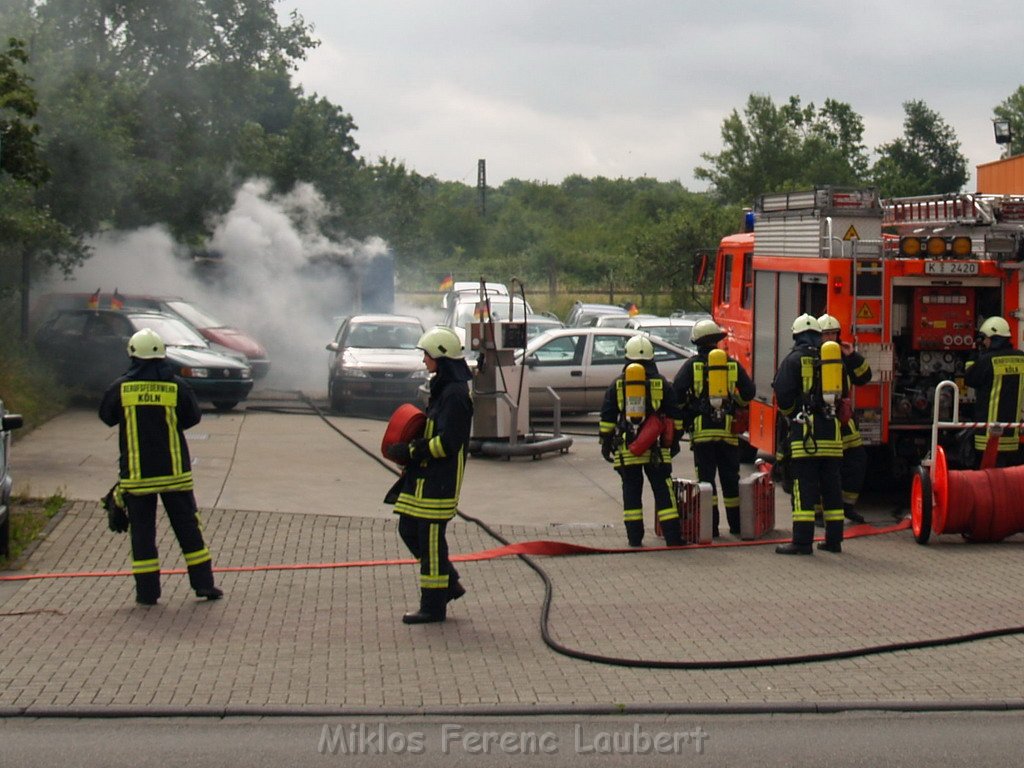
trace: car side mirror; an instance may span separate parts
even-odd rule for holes
[[[539,359],[536,355],[532,355],[526,358],[526,363],[527,367],[532,368],[539,366]]]
[[[325,350],[333,352],[337,352],[339,348],[338,344],[333,341],[326,345]]]

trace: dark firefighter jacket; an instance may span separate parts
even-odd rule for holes
[[[732,432],[735,409],[747,406],[756,393],[756,388],[746,371],[734,358],[729,357],[727,375],[728,387],[731,397],[716,414],[707,395],[707,361],[709,350],[699,349],[698,354],[688,359],[677,374],[673,383],[673,387],[685,427],[691,434],[691,442],[695,444],[720,440],[732,445],[738,445],[738,436]]]
[[[657,444],[637,457],[628,450],[627,442],[635,433],[638,426],[627,424],[625,418],[625,368],[634,361],[625,365],[623,371],[607,389],[600,414],[599,435],[603,437],[614,434],[619,438],[614,455],[616,466],[649,464],[652,460],[652,452],[661,451],[654,459],[666,462],[671,461],[671,445],[666,446]],[[646,411],[648,415],[656,413],[672,420],[675,432],[679,435],[682,425],[674,391],[668,381],[660,374],[654,361],[639,361],[646,371],[647,379]]]
[[[976,361],[968,363],[965,373],[965,383],[976,390],[975,420],[981,422],[1020,422],[1024,400],[1024,352],[1014,349],[1007,339],[997,336],[992,338],[991,346],[979,354]],[[1005,429],[998,441],[998,451],[1016,451],[1019,446],[1019,429]],[[976,450],[983,451],[988,440],[984,429],[975,432],[974,445]]]
[[[129,370],[112,384],[104,394],[99,409],[99,418],[109,426],[117,425],[119,433],[121,491],[138,495],[172,491],[192,490],[193,486],[189,452],[184,431],[200,422],[201,411],[193,392],[184,380],[174,375],[172,365],[161,360],[134,360]]]
[[[843,354],[844,378],[844,397],[850,397],[853,386],[866,384],[871,381],[872,373],[870,366],[865,359],[859,352],[854,351],[847,355]],[[841,425],[842,439],[844,449],[856,448],[863,444],[862,438],[855,420],[851,417],[847,423]]]
[[[404,472],[400,492],[395,505],[395,512],[420,518],[446,520],[454,517],[459,499],[472,423],[473,407],[468,384],[471,374],[464,360],[439,358],[437,372],[430,382],[430,394],[426,411],[426,425],[423,438],[410,444],[410,460]]]
[[[783,360],[779,367],[772,385],[780,414],[789,419],[789,449],[792,459],[811,458],[842,458],[843,449],[839,422],[834,413],[829,412],[821,398],[820,361],[819,348],[801,337],[805,335],[800,333],[793,348]]]

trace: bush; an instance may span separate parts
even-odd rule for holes
[[[16,299],[0,299],[0,397],[8,411],[23,415],[25,427],[15,433],[15,437],[45,422],[66,408],[68,398],[66,390],[56,382],[46,362],[37,355],[31,345],[20,340],[19,315]]]

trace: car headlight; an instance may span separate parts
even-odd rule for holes
[[[181,375],[186,378],[209,378],[209,369],[205,368],[189,367],[183,367],[181,370]]]
[[[368,374],[363,370],[358,368],[342,366],[339,370],[340,375],[349,378],[368,378]]]
[[[250,367],[246,367],[241,370],[240,378],[245,379],[249,379],[252,375],[252,371]]]
[[[426,368],[414,371],[409,378],[416,380],[425,380],[430,378],[431,374]]]

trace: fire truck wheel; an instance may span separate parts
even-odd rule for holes
[[[912,480],[910,504],[911,510],[911,526],[916,542],[921,545],[928,545],[932,529],[932,485],[929,473],[927,468],[919,466]]]

